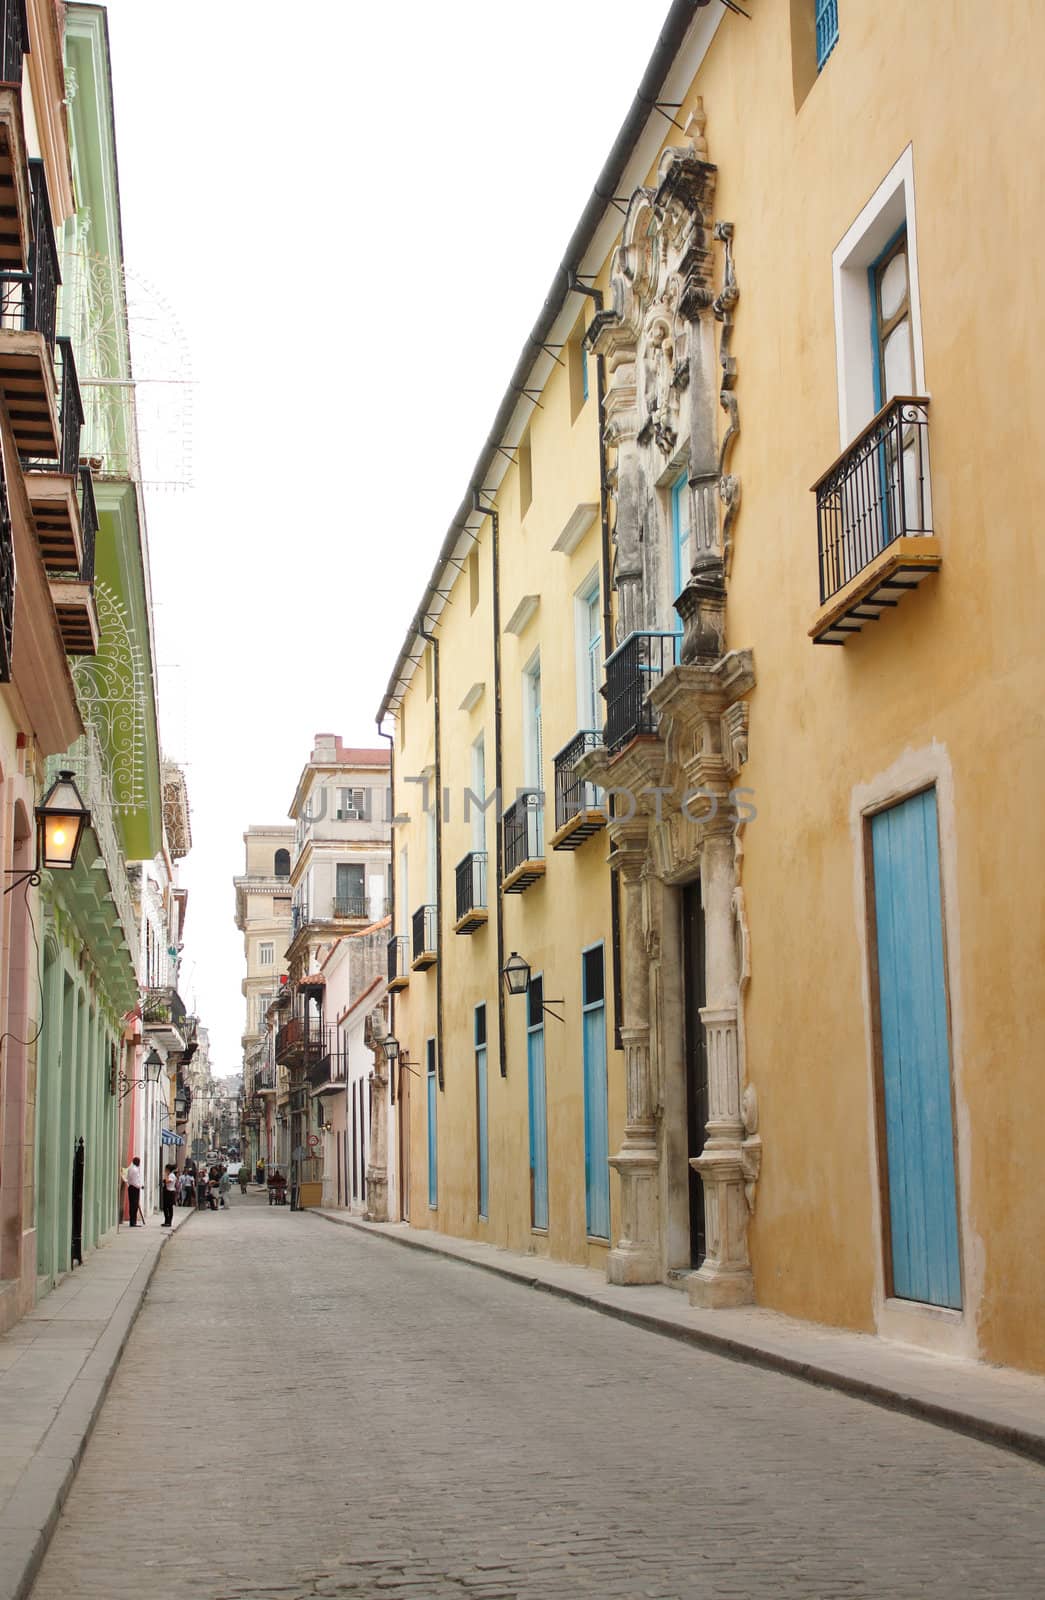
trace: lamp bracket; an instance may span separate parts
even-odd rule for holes
[[[4,869],[5,874],[15,875],[15,881],[5,887],[3,891],[5,895],[20,886],[27,883],[35,887],[40,885],[42,880],[40,871],[36,868],[32,869],[15,869]]]

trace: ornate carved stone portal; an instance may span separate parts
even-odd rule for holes
[[[762,1156],[755,1093],[747,1080],[738,1018],[744,929],[738,926],[741,809],[735,787],[748,752],[748,696],[756,683],[750,650],[728,650],[728,575],[741,488],[729,461],[739,428],[732,326],[739,293],[734,265],[732,224],[711,221],[716,169],[706,161],[702,111],[690,120],[694,142],[663,152],[655,187],[637,189],[631,199],[613,271],[613,307],[594,318],[587,343],[605,362],[604,438],[613,513],[614,581],[618,596],[618,644],[631,633],[674,628],[669,592],[672,531],[665,487],[687,473],[692,570],[673,606],[684,625],[678,664],[647,687],[657,732],[638,734],[620,750],[592,752],[582,764],[583,775],[611,792],[610,860],[621,888],[622,1028],[626,1078],[626,1126],[621,1148],[611,1161],[621,1181],[621,1230],[609,1255],[608,1276],[620,1284],[660,1281],[669,1267],[664,1228],[666,1186],[686,1181],[668,1168],[663,1114],[666,1062],[680,1060],[681,1017],[665,1018],[655,1002],[660,967],[683,964],[677,917],[664,921],[665,892],[652,893],[650,880],[677,887],[700,877],[705,939],[705,1003],[700,1011],[710,1072],[705,1150],[691,1163],[701,1176],[705,1198],[706,1259],[689,1281],[691,1300],[706,1306],[738,1305],[754,1298],[746,1235]],[[721,285],[714,287],[716,259],[721,260]]]

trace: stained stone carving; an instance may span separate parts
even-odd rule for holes
[[[364,1045],[373,1052],[374,1064],[371,1079],[371,1121],[369,1155],[365,1175],[366,1208],[363,1220],[386,1223],[389,1219],[388,1198],[388,1082],[384,1041],[387,1031],[383,1009],[376,1009],[367,1017],[364,1029]]]

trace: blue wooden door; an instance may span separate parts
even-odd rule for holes
[[[582,1024],[585,1160],[586,1225],[588,1236],[609,1239],[610,1213],[604,967],[603,946],[585,951],[582,957]]]
[[[485,1004],[475,1007],[475,1055],[476,1077],[478,1193],[478,1215],[486,1219],[489,1214],[488,1102],[486,1015]]]
[[[437,1083],[435,1065],[435,1041],[430,1039],[427,1043],[427,1137],[428,1159],[428,1202],[430,1207],[437,1207],[438,1180],[437,1135]]]
[[[962,1305],[949,1050],[935,792],[931,789],[873,817],[871,825],[878,966],[879,1005],[893,1291],[897,1297],[956,1309]]]
[[[532,1226],[541,1229],[548,1228],[548,1175],[546,1090],[543,1001],[543,979],[531,978],[527,999],[528,1011],[527,1056],[528,1062],[529,1144]]]

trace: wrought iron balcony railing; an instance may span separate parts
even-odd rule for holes
[[[822,606],[857,576],[898,537],[932,535],[928,463],[928,402],[925,398],[897,397],[887,404],[816,484],[820,601]]]
[[[472,852],[465,856],[455,869],[456,887],[456,909],[455,932],[460,934],[472,932],[487,921],[487,851]]]
[[[42,160],[34,159],[29,162],[33,235],[27,272],[4,270],[0,273],[0,328],[40,333],[50,348],[55,342],[57,291],[60,280],[59,265]]]
[[[184,1036],[187,1015],[184,1003],[176,988],[172,986],[153,986],[146,989],[142,1009],[142,1020],[145,1027],[172,1027]]]
[[[301,902],[292,906],[292,938],[297,936],[301,929],[307,925],[310,919],[308,902]]]
[[[405,935],[396,935],[389,939],[387,949],[387,979],[389,987],[393,991],[406,986],[409,980],[409,941]]]
[[[0,83],[21,85],[23,56],[28,51],[29,43],[25,0],[0,0]]]
[[[418,908],[412,915],[412,966],[420,971],[436,962],[438,951],[438,911],[436,905],[426,904]]]
[[[634,632],[606,660],[606,676],[602,692],[605,698],[607,714],[604,736],[607,751],[618,751],[638,735],[655,735],[656,725],[654,713],[647,700],[648,693],[677,663],[678,635],[667,632]]]
[[[277,1030],[275,1050],[277,1060],[289,1064],[291,1059],[313,1059],[322,1052],[324,1032],[320,1017],[310,1010],[309,1015],[292,1017]]]
[[[81,438],[85,417],[71,338],[59,335],[54,343],[59,396],[60,447],[58,459],[23,456],[22,465],[24,471],[47,471],[70,477],[76,476],[79,468]]]
[[[335,897],[334,906],[334,916],[340,918],[366,918],[368,914],[368,904],[366,898],[362,896]]]
[[[557,849],[574,849],[587,837],[605,826],[606,816],[602,793],[595,785],[582,779],[576,771],[577,765],[587,753],[602,746],[602,733],[594,730],[581,730],[554,758],[555,784],[555,813],[556,835],[552,846]]]
[[[543,792],[535,790],[522,791],[517,798],[505,811],[502,819],[504,855],[504,892],[520,892],[544,874]]]
[[[85,582],[93,583],[95,575],[95,564],[96,542],[99,523],[94,490],[92,472],[88,465],[79,466],[81,524],[83,543],[83,557],[80,578]]]

